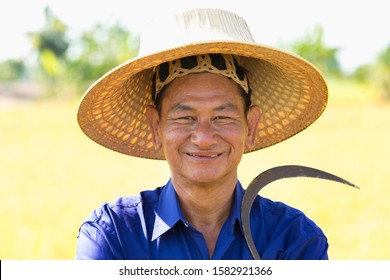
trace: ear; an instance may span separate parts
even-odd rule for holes
[[[261,110],[258,106],[254,105],[252,105],[249,109],[247,115],[247,119],[248,133],[246,141],[246,149],[250,149],[254,146],[258,131],[258,125],[261,120],[262,114]]]
[[[161,143],[159,132],[159,122],[160,122],[159,118],[159,114],[157,110],[154,106],[150,105],[146,107],[146,117],[148,121],[154,144],[156,150],[162,149],[161,148],[162,144]]]

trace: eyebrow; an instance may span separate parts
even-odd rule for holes
[[[228,102],[223,104],[222,104],[214,109],[214,111],[219,111],[228,110],[239,111],[239,109],[234,103]]]
[[[239,111],[239,109],[234,103],[228,102],[220,105],[212,110],[217,112],[220,111],[226,111],[224,110],[231,111]],[[189,105],[178,103],[179,104],[175,104],[171,109],[170,112],[191,111],[195,111],[195,108],[194,108]]]
[[[193,111],[194,109],[194,108],[188,105],[180,103],[176,104],[170,109],[171,112],[180,111]]]

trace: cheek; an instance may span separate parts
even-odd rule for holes
[[[247,130],[242,127],[236,127],[235,129],[231,128],[233,129],[226,130],[224,134],[224,138],[232,144],[232,145],[237,146],[244,146],[247,138]]]
[[[168,126],[164,128],[166,129],[160,130],[160,135],[162,135],[162,144],[164,151],[168,152],[169,151],[176,150],[185,142],[188,137],[189,133],[184,129],[182,129],[172,128]]]

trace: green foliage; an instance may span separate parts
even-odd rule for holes
[[[127,30],[118,23],[111,26],[104,26],[100,24],[95,25],[89,30],[83,31],[77,38],[70,39],[68,35],[69,31],[66,25],[59,19],[54,14],[48,7],[45,11],[45,24],[42,30],[30,33],[30,37],[34,52],[36,55],[39,68],[37,72],[41,74],[41,78],[50,84],[51,91],[49,95],[64,95],[64,92],[71,92],[82,94],[88,84],[97,79],[111,69],[129,59],[135,56],[138,50],[138,37],[134,36]]]
[[[55,87],[57,82],[61,77],[66,60],[66,53],[70,43],[67,36],[67,26],[55,16],[51,9],[47,7],[45,10],[45,24],[41,31],[33,32],[28,34],[31,41],[35,57],[37,58],[36,72],[36,76],[41,78],[45,81],[50,84],[50,92],[47,94],[51,94],[56,91]]]
[[[25,74],[26,70],[25,66],[23,61],[21,60],[10,59],[0,63],[0,81],[14,81],[23,78]]]
[[[371,71],[372,66],[368,64],[364,64],[366,65],[362,65],[355,69],[355,71],[349,76],[354,80],[355,80],[359,82],[365,82],[369,80],[369,78]]]
[[[351,76],[355,80],[359,82],[368,82],[374,85],[379,93],[379,97],[384,101],[390,101],[390,45],[379,53],[375,61],[371,64],[362,65],[355,70]]]
[[[49,76],[53,77],[57,77],[62,73],[63,69],[63,67],[59,59],[52,50],[48,49],[43,49],[40,54],[40,63],[42,67]]]
[[[381,52],[380,52],[376,61],[373,66],[372,77],[372,79],[374,83],[378,88],[381,94],[381,96],[384,100],[389,101],[390,101],[390,45],[389,45]]]
[[[293,43],[291,47],[293,52],[306,59],[319,69],[323,74],[327,75],[340,76],[342,73],[339,63],[337,59],[338,48],[331,48],[326,46],[323,40],[323,36],[324,32],[322,26],[316,26],[312,33],[307,34],[304,38],[300,39]]]
[[[37,50],[40,53],[46,50],[50,50],[56,57],[64,57],[67,50],[69,46],[69,42],[66,34],[67,30],[67,26],[55,16],[51,9],[47,7],[45,10],[45,25],[41,32],[33,32],[29,33],[29,35],[33,45],[33,48]]]
[[[138,49],[138,37],[134,36],[118,23],[117,23],[112,26],[104,26],[99,24],[84,32],[76,42],[72,53],[68,55],[67,66],[67,70],[68,76],[72,81],[81,85],[84,83],[89,83],[97,79],[111,69],[127,60],[136,56]]]

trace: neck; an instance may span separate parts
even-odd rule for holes
[[[195,228],[202,233],[206,241],[207,246],[209,250],[210,257],[212,257],[219,234],[222,226],[228,217],[230,213],[232,205],[233,195],[237,180],[236,178],[222,184],[204,184],[194,186],[192,183],[190,186],[186,185],[178,184],[177,185],[173,179],[173,184],[177,193],[183,214],[189,223]]]

